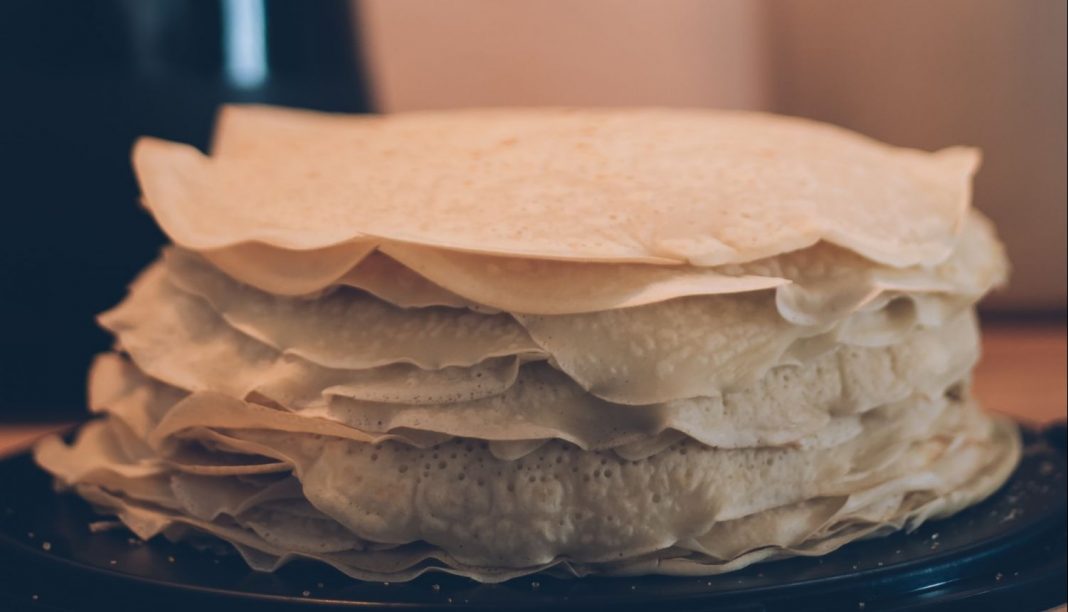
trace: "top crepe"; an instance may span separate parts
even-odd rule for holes
[[[145,138],[134,149],[134,162],[147,206],[175,243],[198,251],[255,243],[304,252],[353,242],[357,251],[379,241],[411,243],[462,251],[547,259],[612,262],[683,263],[705,266],[744,262],[803,248],[825,240],[892,267],[941,263],[951,252],[970,199],[970,180],[979,160],[975,151],[957,148],[931,153],[889,147],[844,130],[808,121],[739,112],[668,110],[489,110],[415,113],[371,118],[351,118],[254,107],[230,109],[222,117],[211,159],[189,146]]]

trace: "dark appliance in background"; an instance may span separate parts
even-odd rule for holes
[[[0,234],[0,422],[75,417],[85,414],[85,374],[92,355],[108,348],[109,338],[94,324],[94,315],[120,301],[134,275],[156,256],[164,238],[138,202],[138,190],[129,163],[129,149],[137,136],[147,134],[207,147],[216,106],[225,102],[258,102],[348,112],[369,111],[369,96],[357,54],[356,23],[349,0],[301,2],[286,0],[4,0],[0,5]]]

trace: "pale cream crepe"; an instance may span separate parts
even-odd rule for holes
[[[210,158],[184,145],[144,138],[133,153],[146,205],[174,243],[134,281],[125,300],[99,318],[116,339],[114,352],[98,356],[90,371],[89,406],[96,416],[70,445],[50,437],[35,448],[37,462],[103,513],[114,515],[140,537],[227,541],[257,570],[272,571],[295,558],[316,559],[358,579],[396,581],[441,571],[492,583],[539,571],[568,575],[712,575],[791,555],[822,555],[858,538],[877,536],[951,514],[992,494],[1008,477],[1021,454],[1016,426],[979,410],[968,389],[980,346],[974,304],[1006,278],[1008,266],[990,223],[968,206],[977,153],[958,148],[932,153],[893,148],[828,125],[751,113],[669,110],[492,110],[355,118],[264,107],[227,107],[221,116]]]
[[[751,113],[677,110],[493,110],[415,113],[382,118],[348,118],[255,108],[236,108],[224,116],[214,142],[218,153],[209,159],[190,147],[144,138],[134,150],[134,160],[147,205],[176,243],[203,251],[256,241],[291,250],[316,250],[352,241],[389,240],[487,253],[568,260],[673,262],[712,265],[747,261],[803,248],[825,239],[876,260],[898,266],[939,263],[948,256],[970,201],[970,179],[979,161],[974,150],[950,149],[934,154],[889,147],[844,130],[809,121]]]

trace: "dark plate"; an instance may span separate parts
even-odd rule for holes
[[[168,609],[287,610],[337,606],[365,609],[496,609],[789,610],[961,608],[989,607],[1037,610],[1055,606],[1065,600],[1066,505],[1064,431],[1062,424],[1039,434],[1027,432],[1025,458],[1009,483],[987,501],[950,519],[929,523],[913,533],[854,543],[822,558],[786,560],[754,566],[732,574],[708,578],[594,578],[566,580],[535,576],[496,585],[481,585],[466,579],[433,574],[405,584],[360,583],[314,563],[294,563],[273,574],[250,571],[236,555],[218,555],[157,539],[143,544],[121,530],[92,534],[87,525],[96,518],[84,502],[70,495],[54,495],[48,478],[24,455],[0,463],[0,482],[7,497],[0,505],[0,584],[0,608],[61,610],[110,609]]]

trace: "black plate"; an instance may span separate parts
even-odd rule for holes
[[[314,563],[294,563],[273,574],[250,571],[236,555],[218,555],[158,539],[143,544],[121,530],[92,534],[87,527],[96,517],[79,498],[52,493],[49,479],[24,455],[0,463],[0,481],[7,499],[0,503],[0,565],[7,566],[0,575],[0,607],[55,610],[116,609],[165,609],[290,610],[338,606],[365,609],[567,609],[746,610],[865,609],[1011,607],[1016,610],[1045,609],[1065,601],[1066,507],[1064,425],[1039,433],[1027,432],[1025,458],[1010,482],[989,500],[950,519],[929,523],[913,533],[854,543],[822,558],[781,560],[712,578],[672,578],[668,577],[560,579],[537,576],[518,579],[499,585],[481,585],[466,579],[433,574],[404,584],[363,583]]]

